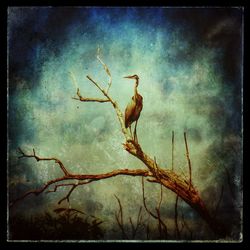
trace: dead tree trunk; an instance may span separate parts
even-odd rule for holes
[[[218,236],[223,237],[228,234],[227,229],[217,221],[213,220],[207,209],[198,192],[192,184],[181,176],[176,174],[175,171],[162,169],[158,164],[156,165],[154,160],[150,158],[147,154],[144,153],[139,144],[137,144],[133,141],[130,141],[125,144],[125,148],[129,153],[133,155],[144,163],[148,168],[153,175],[154,178],[147,180],[153,182],[161,183],[161,184],[175,193],[187,203],[195,210],[198,212],[203,219],[207,222],[210,227]]]

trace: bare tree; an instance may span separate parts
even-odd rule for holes
[[[19,148],[20,158],[29,157],[34,158],[38,161],[53,161],[57,163],[63,174],[62,176],[48,181],[39,189],[31,190],[27,192],[20,197],[10,203],[12,207],[16,202],[21,200],[31,194],[39,195],[53,185],[53,188],[46,192],[56,192],[59,187],[66,186],[71,187],[69,191],[58,203],[60,203],[65,200],[68,201],[72,192],[79,186],[88,184],[92,182],[108,178],[114,177],[118,175],[137,176],[147,177],[147,181],[149,182],[158,184],[172,191],[177,195],[177,199],[180,198],[190,205],[208,224],[213,231],[220,237],[224,237],[228,232],[225,227],[213,218],[208,211],[196,188],[193,184],[191,176],[191,166],[186,137],[186,133],[184,133],[186,152],[189,168],[189,179],[175,172],[172,163],[172,169],[164,169],[153,159],[147,154],[143,150],[140,144],[132,136],[129,130],[125,126],[124,119],[124,115],[119,106],[118,102],[113,99],[109,94],[109,90],[112,86],[112,81],[111,74],[107,66],[100,58],[98,50],[98,54],[97,58],[102,65],[108,76],[108,85],[106,90],[89,75],[86,76],[89,81],[103,94],[103,98],[82,97],[79,87],[76,93],[77,97],[72,98],[81,102],[87,102],[110,103],[114,110],[119,123],[123,135],[125,140],[123,144],[124,149],[130,154],[145,164],[145,169],[136,169],[132,170],[128,169],[117,169],[107,173],[95,174],[82,174],[70,173],[62,162],[58,159],[54,157],[46,158],[38,156],[33,148],[33,154],[28,154]],[[156,208],[157,215],[153,214],[151,215],[159,220],[159,226],[166,231],[165,225],[161,220],[159,212],[160,202],[157,210]],[[117,221],[121,222],[121,210],[120,212],[120,218],[117,214]],[[75,182],[76,179],[79,182]]]

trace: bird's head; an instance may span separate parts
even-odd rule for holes
[[[125,78],[134,79],[139,80],[139,79],[138,75],[135,74],[135,75],[123,77]]]

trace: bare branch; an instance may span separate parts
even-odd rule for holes
[[[158,225],[158,229],[160,233],[160,238],[162,234],[162,228],[163,226],[165,236],[167,239],[168,235],[168,230],[166,225],[161,218],[160,211],[156,208],[158,223],[159,223]]]
[[[123,226],[123,212],[121,203],[119,198],[115,195],[114,195],[118,202],[119,206],[120,213],[119,211],[120,215],[120,221],[122,224]]]
[[[107,93],[104,89],[101,88],[99,84],[95,81],[88,75],[86,76],[100,91],[109,99],[110,99],[111,102],[111,100]]]
[[[135,226],[134,225],[131,217],[129,217],[129,221],[131,225],[132,231],[132,238],[135,230]]]
[[[149,226],[149,219],[147,225],[146,230],[147,240],[149,240],[150,229]],[[150,216],[150,215],[149,214],[149,216]]]
[[[94,98],[82,97],[80,93],[80,92],[76,79],[75,75],[70,70],[70,76],[72,80],[73,85],[77,88],[77,96],[79,97],[72,97],[72,99],[79,100],[83,102],[98,102],[102,103],[106,102],[110,102],[110,100],[108,99]]]
[[[100,49],[98,46],[97,57],[97,58],[102,65],[109,78],[108,86],[106,92],[107,93],[108,93],[110,86],[111,88],[112,81],[112,77],[109,69],[105,63],[101,60],[100,55]]]
[[[62,181],[66,179],[66,176],[63,177],[54,179],[47,182],[44,186],[39,189],[37,189],[31,190],[23,194],[23,195],[11,202],[10,203],[10,207],[13,207],[17,202],[22,200],[28,196],[32,194],[36,195],[36,196],[40,194],[44,191],[51,185],[58,182]]]
[[[47,193],[56,192],[59,186],[60,187],[71,186],[75,184],[69,183],[62,183],[64,184],[59,184],[55,185],[53,190],[49,190],[45,192]]]
[[[129,133],[129,132],[125,126],[123,111],[122,113],[117,103],[108,95],[108,91],[111,85],[111,80],[109,81],[109,85],[107,91],[106,91],[95,81],[89,76],[87,75],[86,77],[100,90],[107,99],[103,99],[99,100],[99,98],[82,98],[83,101],[88,101],[105,102],[103,101],[108,102],[105,100],[109,100],[109,102],[111,102],[115,110],[123,133],[126,139],[126,141],[132,140],[131,136]],[[107,74],[111,77],[110,71],[108,69],[106,65],[106,69],[104,66],[104,68]],[[81,100],[81,98],[79,96],[79,90],[78,93],[78,98],[72,98],[78,100],[82,101]]]
[[[10,203],[10,207],[13,207],[17,202],[22,200],[31,194],[38,195],[45,191],[45,190],[53,184],[58,183],[63,181],[74,180],[79,180],[82,182],[76,183],[69,183],[57,184],[54,188],[54,190],[50,190],[46,193],[55,192],[57,191],[58,187],[65,186],[71,186],[75,185],[78,186],[88,184],[91,182],[109,178],[119,175],[140,176],[151,176],[151,173],[147,170],[137,169],[133,170],[125,169],[118,169],[107,173],[91,175],[77,174],[64,175],[63,177],[53,179],[44,184],[44,186],[39,189],[37,189],[31,190],[25,193],[21,196]],[[70,195],[74,189],[68,194]],[[67,195],[66,198],[67,200]]]
[[[127,239],[128,239],[128,237],[126,233],[124,228],[123,217],[123,212],[121,203],[119,198],[115,195],[114,195],[118,202],[119,206],[119,212],[120,213],[116,214],[116,219],[119,226],[122,232],[124,237]],[[119,217],[120,214],[120,219]]]
[[[65,176],[70,176],[70,173],[66,169],[63,163],[58,159],[54,157],[49,158],[45,158],[37,156],[34,149],[33,150],[33,155],[29,155],[25,153],[20,149],[22,148],[18,148],[19,152],[22,155],[18,157],[21,158],[34,158],[38,161],[55,161],[55,163],[57,163],[63,172]]]
[[[82,97],[80,93],[79,88],[77,90],[77,96],[79,97],[72,97],[72,99],[78,100],[82,102],[97,102],[101,103],[110,102],[110,100],[108,99],[94,98]]]
[[[182,221],[184,225],[190,233],[190,239],[192,239],[192,236],[193,232],[192,231],[185,220],[184,217],[183,212],[182,214]]]
[[[61,204],[62,201],[67,200],[68,204],[69,202],[69,198],[74,189],[78,186],[77,184],[73,184],[71,189],[69,190],[68,194],[59,201],[58,204]]]
[[[161,225],[163,226],[165,234],[167,235],[168,234],[167,231],[167,227],[166,225],[162,220],[160,216],[160,211],[156,208],[157,215],[156,215],[149,210],[146,205],[146,201],[144,187],[144,179],[142,176],[142,188],[143,200],[143,204],[145,209],[148,213],[151,216],[155,219],[158,220],[160,225],[159,226],[160,231],[161,229]]]
[[[159,173],[158,166],[156,161],[156,157],[154,155],[154,170],[155,176],[160,182],[161,179],[159,175]]]
[[[157,215],[158,221],[158,229],[160,236],[160,240],[162,237],[162,233],[161,218],[160,211],[156,208]]]
[[[186,156],[188,161],[189,171],[189,189],[190,189],[192,182],[192,171],[191,173],[192,169],[191,162],[190,160],[188,146],[186,136],[186,132],[184,132],[184,136],[186,151]]]
[[[163,196],[163,192],[162,183],[160,183],[160,197],[159,201],[158,206],[156,209],[157,214],[159,222],[160,236],[162,231],[162,225],[164,230],[165,236],[166,237],[168,237],[168,231],[166,223],[161,219],[161,215],[160,210]]]
[[[175,225],[176,233],[178,240],[180,237],[180,232],[178,222],[178,200],[179,196],[177,194],[175,204]]]
[[[158,209],[159,211],[161,206],[163,194],[162,183],[160,186],[160,197],[158,205]]]
[[[129,133],[126,127],[125,128],[124,116],[120,109],[118,105],[108,94],[105,90],[100,87],[100,85],[89,76],[85,76],[104,94],[104,95],[112,104],[116,112],[118,120],[120,123],[121,128],[124,135],[126,139],[126,141],[132,141],[131,135]]]
[[[143,201],[144,207],[146,210],[153,218],[158,219],[157,215],[154,214],[147,208],[145,195],[144,186],[144,179],[142,176],[142,187]]]
[[[140,207],[137,217],[136,226],[134,224],[131,217],[129,217],[130,225],[131,223],[132,233],[132,238],[134,239],[136,235],[137,231],[138,230],[141,225],[142,227],[142,217],[141,213],[142,211],[142,207]]]
[[[142,206],[140,206],[140,207],[137,218],[137,222],[135,230],[135,235],[138,228],[141,223],[142,219]]]
[[[78,183],[67,183],[59,184],[55,185],[53,190],[48,190],[46,193],[56,192],[58,188],[58,187],[71,186],[78,186],[88,184],[93,181],[95,181],[94,179],[90,179],[90,180],[79,182],[79,181],[78,179]],[[72,176],[74,176],[73,174]]]
[[[161,216],[160,209],[162,201],[163,194],[162,183],[160,183],[160,198],[159,200],[158,207],[155,208],[156,210],[159,223],[158,227],[160,234],[160,238],[162,234],[162,227],[163,225],[165,235],[166,237],[168,236],[168,232],[166,224],[162,221]]]
[[[174,171],[174,131],[172,131],[172,171]]]

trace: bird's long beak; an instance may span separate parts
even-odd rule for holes
[[[127,78],[132,79],[134,77],[132,76],[126,76],[123,78]]]

